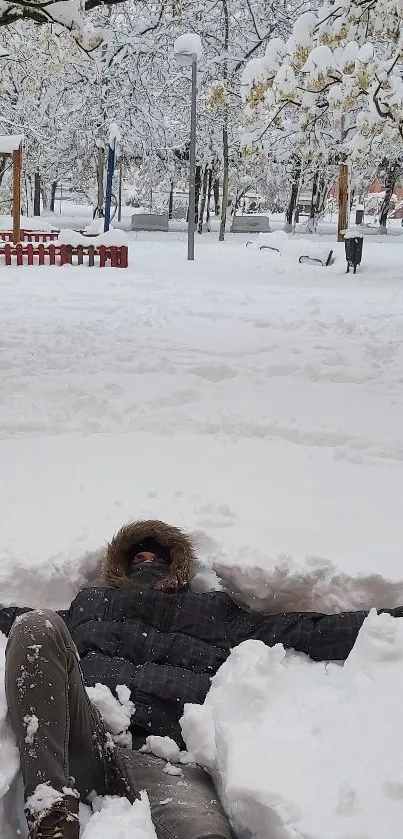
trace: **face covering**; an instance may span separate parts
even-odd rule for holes
[[[167,571],[167,563],[160,559],[152,561],[146,561],[135,564],[134,562],[130,569],[129,575],[132,586],[137,588],[152,587],[158,579],[164,575]]]

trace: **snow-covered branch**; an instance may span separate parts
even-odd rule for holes
[[[402,140],[403,134],[403,4],[392,0],[348,0],[344,3],[327,1],[318,12],[308,12],[300,16],[294,25],[292,35],[286,41],[277,37],[270,40],[264,57],[250,61],[245,68],[242,80],[242,93],[245,105],[246,145],[266,139],[269,147],[276,135],[294,129],[294,141],[301,149],[302,154],[330,154],[342,149],[354,155],[374,147],[374,136],[380,142]],[[346,131],[342,131],[342,124],[347,119]]]

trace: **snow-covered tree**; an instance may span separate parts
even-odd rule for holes
[[[190,113],[190,74],[176,63],[173,53],[174,40],[185,31],[195,31],[203,40],[203,56],[198,68],[197,170],[201,204],[206,210],[220,176],[235,203],[249,183],[254,189],[258,180],[262,188],[268,177],[266,160],[242,159],[238,151],[243,107],[239,88],[240,76],[247,60],[263,52],[274,30],[286,37],[301,0],[247,0],[180,0],[150,4],[148,0],[128,0],[116,6],[106,4],[90,9],[86,14],[94,31],[103,33],[105,39],[97,49],[87,52],[74,42],[66,29],[49,22],[39,26],[29,21],[18,20],[0,30],[0,60],[2,64],[2,111],[0,115],[0,131],[25,133],[24,168],[27,176],[26,191],[35,183],[41,185],[43,197],[49,196],[57,181],[70,176],[75,185],[94,197],[94,203],[102,204],[105,149],[109,125],[113,120],[120,128],[119,159],[133,190],[144,198],[150,192],[169,195],[171,183],[178,182],[185,193],[187,187]]]
[[[334,0],[325,3],[317,12],[304,13],[295,23],[291,37],[287,41],[276,37],[270,41],[264,58],[251,61],[244,70],[242,88],[248,132],[245,137],[246,146],[256,144],[272,151],[281,148],[286,153],[297,147],[303,157],[327,158],[347,152],[358,157],[381,142],[396,142],[403,137],[403,33],[403,4],[394,0],[351,0],[346,3]]]

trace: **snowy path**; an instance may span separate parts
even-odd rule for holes
[[[202,260],[186,273],[181,245],[148,247],[138,242],[131,252],[134,266],[130,272],[63,270],[10,271],[1,283],[0,350],[3,402],[0,423],[1,437],[29,434],[83,433],[173,430],[272,440],[287,440],[298,445],[332,447],[337,457],[355,460],[403,458],[402,399],[403,323],[402,314],[403,292],[389,284],[384,288],[340,275],[338,265],[331,272],[293,265],[292,276],[285,276],[278,259],[235,247],[227,252],[204,249]]]
[[[0,288],[0,506],[0,602],[64,605],[96,570],[100,545],[129,517],[150,516],[170,520],[193,531],[206,570],[198,577],[198,586],[214,584],[213,564],[240,594],[261,597],[262,608],[269,608],[272,590],[283,584],[281,604],[286,607],[290,584],[300,599],[313,593],[315,605],[338,609],[360,603],[403,602],[401,579],[403,469],[403,283],[401,279],[401,245],[366,244],[363,272],[355,278],[345,276],[342,258],[326,271],[233,244],[198,246],[195,265],[186,265],[184,244],[135,241],[129,271],[78,269],[2,269]],[[389,685],[398,684],[402,653],[400,621],[380,627],[375,618],[349,669],[332,671],[329,683],[324,667],[287,658],[285,664],[268,648],[242,649],[230,660],[215,695],[190,718],[198,742],[191,743],[195,756],[221,777],[222,793],[240,829],[249,822],[257,839],[271,831],[274,839],[323,839],[323,823],[314,815],[318,796],[335,819],[326,822],[328,839],[388,839],[401,819],[402,782],[393,758],[394,742],[400,754],[400,728],[382,723],[382,709],[388,696],[388,719],[397,720],[398,708]],[[354,741],[354,754],[380,755],[382,779],[373,767],[365,778],[379,794],[372,799],[382,819],[374,821],[359,776],[361,762],[353,762],[350,773],[343,770],[350,745],[342,729],[357,726],[363,701],[375,736],[364,748],[365,724]],[[257,785],[264,773],[249,766],[264,767],[268,751],[278,768],[287,731],[299,732],[299,760],[290,776],[289,766]],[[323,777],[328,754],[333,754],[334,779],[327,798],[322,784],[298,787],[298,778]],[[87,835],[102,837],[108,821],[91,821]],[[377,667],[393,646],[392,664],[385,672]],[[122,829],[133,832],[132,813],[124,811]],[[233,708],[232,736],[221,709]],[[382,574],[387,580],[354,579],[358,575]],[[249,686],[241,698],[237,692],[239,683]],[[327,739],[321,735],[329,726],[334,733]],[[376,686],[363,698],[368,683]],[[0,806],[0,828],[6,837]],[[301,695],[300,712],[293,700]],[[292,741],[285,752],[292,759]],[[287,776],[290,789],[280,787]]]
[[[398,279],[399,246],[366,246],[373,267],[355,279],[346,277],[342,260],[325,272],[237,246],[201,248],[193,267],[185,264],[183,244],[133,243],[130,271],[63,269],[6,270],[0,288],[0,372],[2,388],[0,423],[1,508],[8,511],[1,524],[0,553],[10,562],[28,556],[42,561],[57,552],[71,556],[98,545],[129,515],[160,513],[206,532],[207,547],[231,551],[249,544],[264,557],[284,553],[324,555],[349,569],[380,570],[391,576],[399,575],[400,510],[403,484],[403,288]],[[30,534],[16,525],[28,515],[36,532]]]

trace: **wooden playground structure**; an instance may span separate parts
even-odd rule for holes
[[[13,230],[0,230],[0,265],[32,266],[37,265],[81,265],[107,267],[128,268],[128,250],[127,245],[94,244],[90,238],[88,244],[73,245],[58,243],[59,231],[39,231],[23,229],[21,225],[21,186],[23,135],[12,135],[8,136],[0,136],[0,153],[12,157],[13,179],[13,206],[12,210]]]

